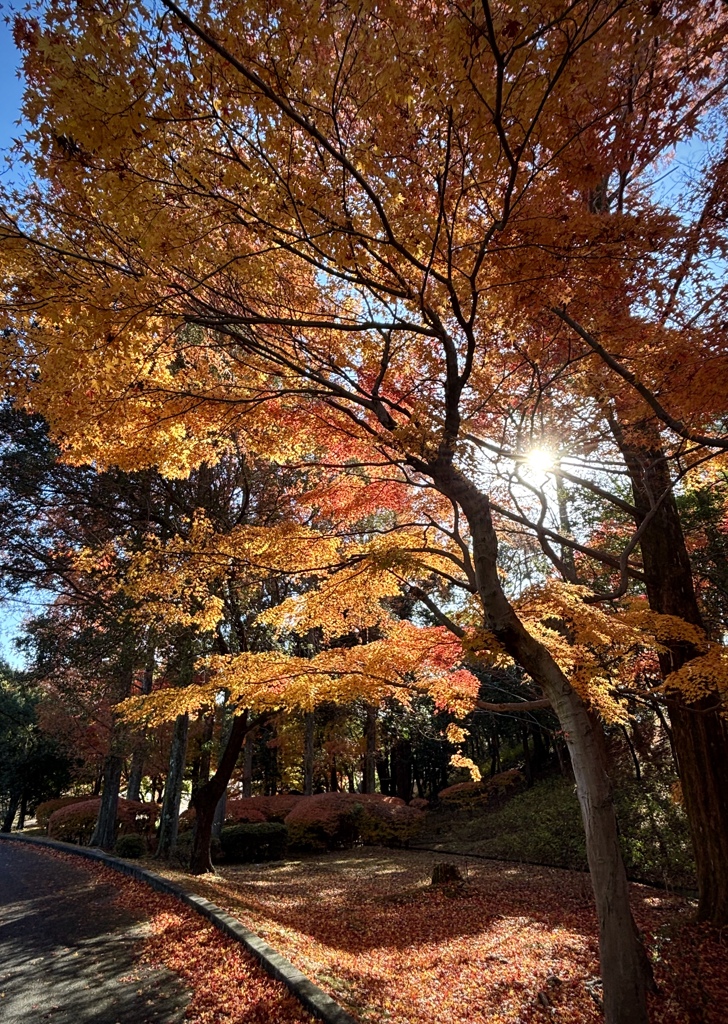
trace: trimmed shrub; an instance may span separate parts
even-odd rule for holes
[[[348,794],[333,792],[298,798],[296,804],[285,819],[290,846],[300,849],[317,850],[328,850],[352,846],[360,835],[357,821],[362,804],[357,807]]]
[[[354,805],[359,809],[356,820],[360,840],[366,845],[407,846],[420,830],[425,818],[424,811],[400,801],[392,802],[397,799],[384,797],[381,801],[368,801]]]
[[[87,845],[91,838],[94,829],[100,806],[100,796],[60,808],[51,814],[48,823],[48,834],[51,838],[80,845]]]
[[[57,798],[42,802],[35,807],[35,816],[39,827],[47,829],[50,817],[55,811],[67,806],[77,803],[85,802],[90,799],[88,794],[81,796],[70,796]]]
[[[441,790],[438,795],[438,800],[446,804],[457,806],[472,807],[483,806],[499,802],[506,796],[510,796],[522,788],[525,782],[525,778],[521,772],[516,769],[511,769],[487,779],[483,779],[479,782],[462,782]]]
[[[91,838],[98,814],[101,801],[101,797],[94,797],[59,808],[51,814],[48,823],[48,833],[51,838],[86,846]],[[119,798],[117,817],[117,830],[119,835],[130,833],[149,834],[154,828],[159,811],[158,805],[151,803],[142,803]]]
[[[409,807],[424,811],[428,810],[430,806],[430,802],[426,799],[417,797],[412,799],[409,803]]]
[[[225,816],[225,824],[252,823],[261,823],[268,820],[266,814],[258,807],[253,804],[253,798],[243,798],[239,799],[230,799],[226,801]]]
[[[280,794],[273,796],[256,796],[249,798],[242,798],[234,803],[245,804],[263,814],[265,820],[282,823],[297,804],[303,799],[307,799],[298,794]]]
[[[226,861],[233,862],[256,862],[281,859],[285,855],[288,839],[286,825],[273,822],[252,822],[223,827],[220,838],[221,849]]]
[[[142,835],[132,833],[120,836],[115,845],[114,852],[119,857],[129,859],[137,859],[143,856],[147,851],[147,845]]]

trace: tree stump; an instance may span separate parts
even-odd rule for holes
[[[458,868],[454,863],[437,863],[433,866],[431,885],[443,885],[462,882],[462,876]]]

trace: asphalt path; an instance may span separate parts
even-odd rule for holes
[[[0,1021],[4,1024],[36,1024],[47,1021],[64,1024],[181,1024],[190,997],[179,977],[172,972],[139,964],[147,918],[142,907],[137,913],[115,906],[113,887],[97,879],[92,871],[20,844],[0,841]]]

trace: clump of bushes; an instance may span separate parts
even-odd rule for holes
[[[143,856],[147,851],[147,845],[143,836],[134,833],[131,833],[120,836],[115,845],[114,851],[117,856],[128,859],[137,859]]]
[[[273,822],[247,822],[223,827],[220,837],[221,850],[226,862],[256,862],[281,859],[285,856],[288,840],[288,830],[284,824]]]
[[[265,820],[282,823],[290,812],[295,808],[300,801],[310,799],[299,794],[279,794],[274,796],[256,796],[235,801],[236,804],[249,806],[250,810],[256,810],[263,814]]]
[[[357,814],[354,803],[347,798],[347,794],[333,792],[310,796],[299,800],[286,817],[285,824],[288,830],[289,845],[296,848],[321,851],[352,846],[358,837]]]
[[[39,827],[47,829],[50,817],[54,812],[62,808],[89,800],[89,796],[88,794],[81,796],[73,796],[61,797],[45,801],[37,805],[35,809],[35,816]]]
[[[238,799],[227,799],[225,809],[225,824],[261,823],[274,819],[265,814],[262,809],[253,804],[253,798],[242,798]]]
[[[482,807],[499,803],[522,789],[525,783],[525,776],[516,769],[510,769],[488,779],[484,779],[479,782],[468,781],[456,784],[441,790],[438,795],[438,800],[447,805],[463,807]]]
[[[386,845],[405,846],[414,837],[424,818],[424,811],[407,805],[400,799],[379,794],[324,793],[300,799],[285,820],[291,846],[299,849],[316,850],[329,850],[349,847],[358,842],[370,845]]]
[[[99,812],[101,797],[94,797],[59,808],[50,815],[48,822],[48,833],[51,838],[86,846],[91,838]],[[117,829],[119,836],[129,833],[150,834],[156,823],[159,811],[158,805],[151,803],[143,803],[119,798],[117,816]]]

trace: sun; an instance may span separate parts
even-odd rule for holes
[[[538,473],[547,473],[554,467],[555,461],[554,453],[547,449],[543,448],[535,448],[526,453],[525,461],[528,468]]]

